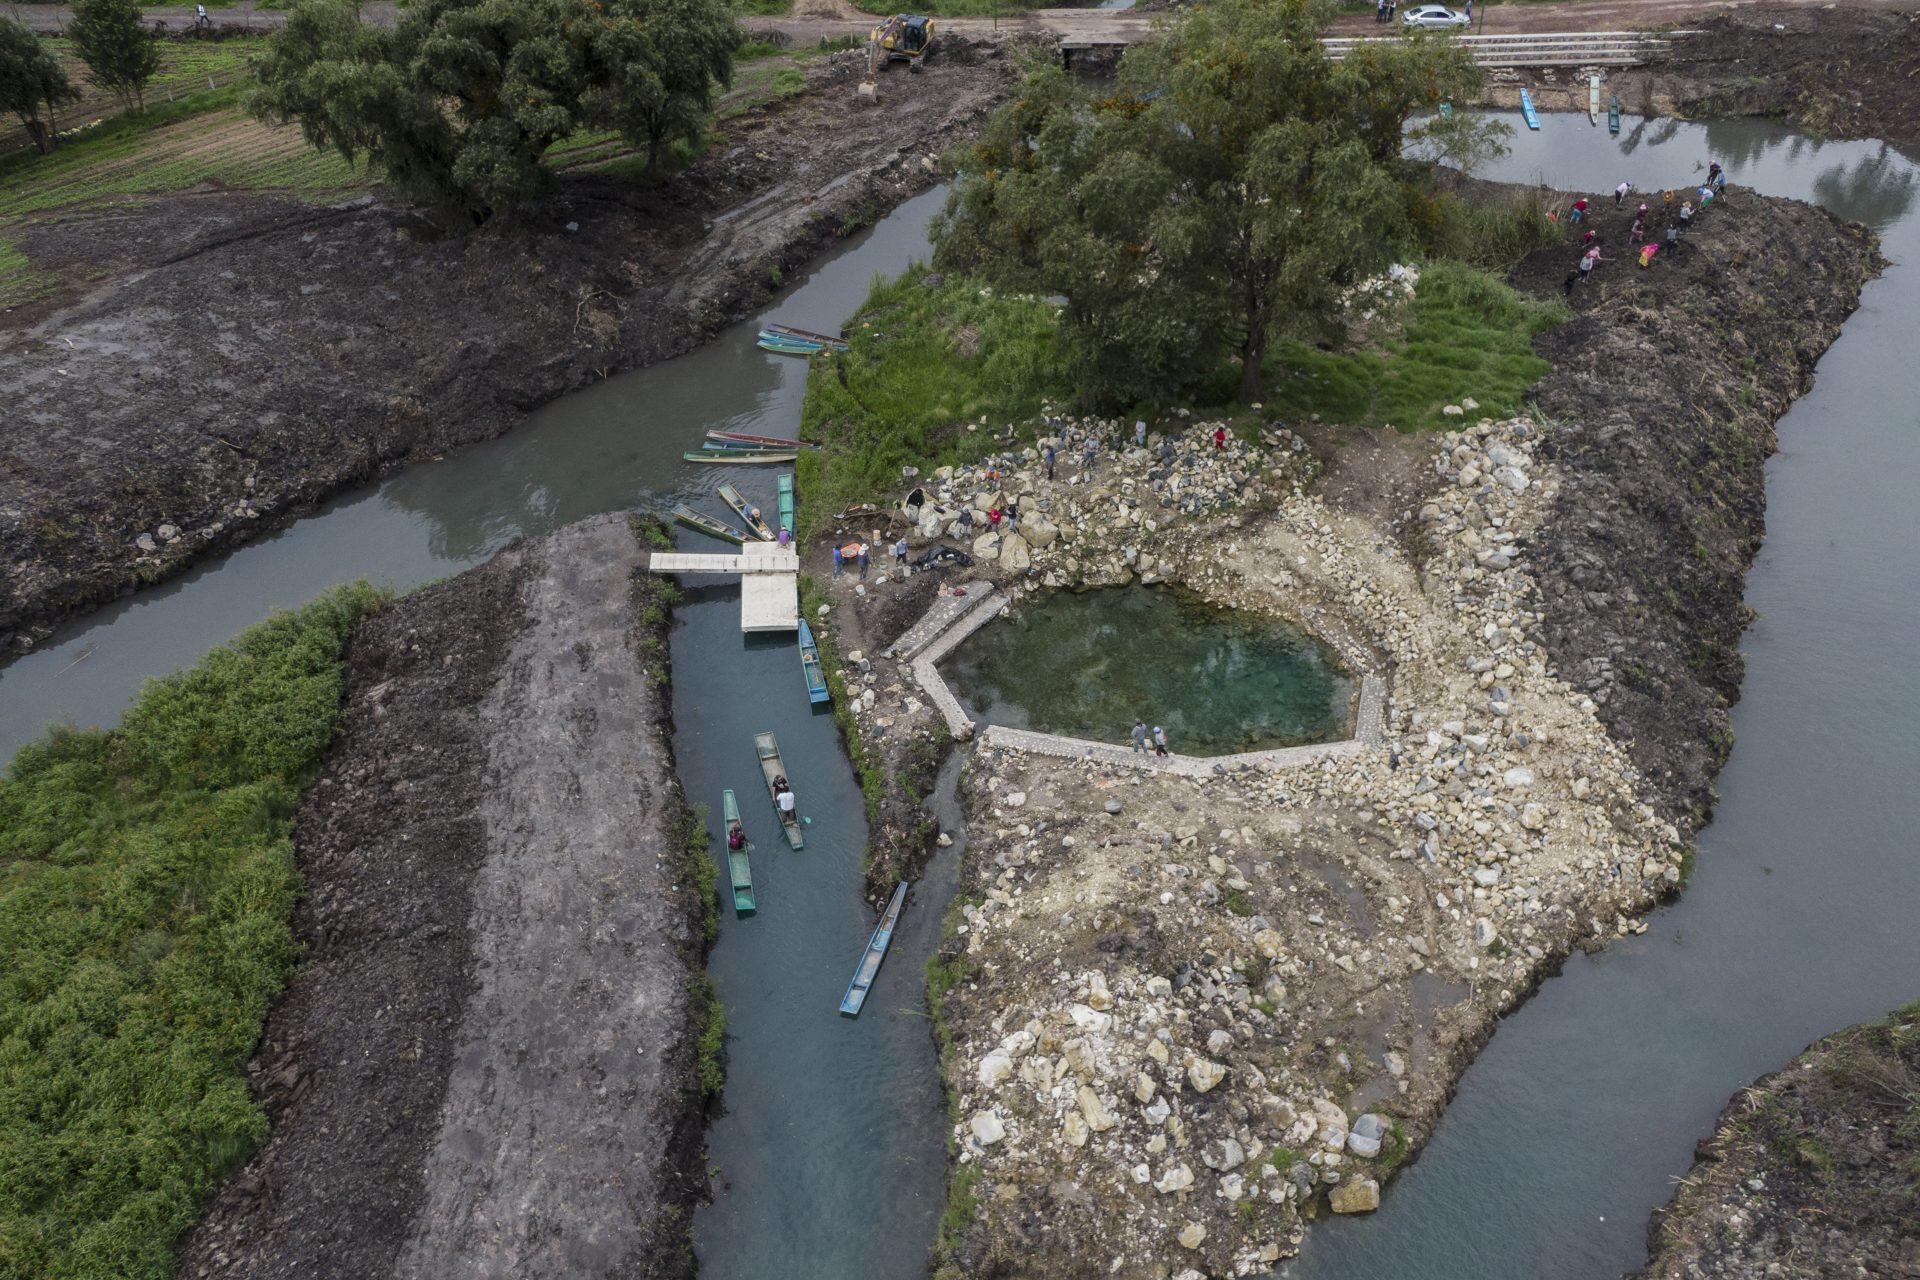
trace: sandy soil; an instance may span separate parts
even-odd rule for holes
[[[700,966],[701,887],[684,877],[669,840],[681,801],[665,741],[666,695],[633,648],[640,636],[627,579],[641,552],[622,518],[603,517],[503,551],[486,565],[405,599],[364,623],[350,650],[348,725],[304,801],[294,841],[307,887],[297,918],[308,962],[271,1015],[252,1072],[273,1124],[269,1143],[223,1188],[180,1250],[181,1277],[677,1276],[691,1274],[684,1211],[699,1190],[698,1102],[688,1037],[689,983]]]
[[[1001,97],[1011,73],[996,48],[975,52],[955,40],[919,75],[892,80],[883,110],[856,105],[854,62],[816,65],[809,93],[726,122],[712,155],[661,187],[591,178],[566,179],[542,207],[461,238],[446,238],[414,211],[375,197],[326,208],[209,190],[91,213],[45,216],[9,232],[35,265],[72,266],[106,277],[81,296],[62,296],[0,318],[0,399],[12,408],[0,446],[0,646],[18,648],[86,607],[161,578],[379,472],[512,428],[533,406],[610,374],[682,353],[765,298],[772,276],[795,269],[821,245],[935,181],[934,156]]]

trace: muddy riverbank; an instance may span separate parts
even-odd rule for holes
[[[1652,1258],[1638,1280],[1697,1280],[1761,1276],[1774,1280],[1819,1280],[1847,1276],[1893,1277],[1920,1274],[1920,1237],[1914,1229],[1920,1206],[1920,1005],[1911,1005],[1886,1019],[1838,1032],[1812,1045],[1787,1067],[1750,1085],[1730,1101],[1672,1201],[1657,1214],[1648,1235]]]
[[[724,122],[711,155],[659,187],[601,178],[567,179],[542,207],[455,240],[442,236],[417,212],[378,195],[327,209],[211,190],[31,222],[13,236],[30,262],[89,265],[101,278],[80,295],[56,297],[0,318],[0,391],[21,427],[0,443],[0,646],[14,653],[64,618],[178,571],[383,471],[512,429],[537,405],[615,373],[686,352],[763,301],[816,250],[937,181],[937,153],[976,124],[1011,80],[1000,49],[952,41],[921,75],[894,81],[883,110],[855,105],[851,63],[816,66],[808,92]]]
[[[692,835],[669,753],[663,611],[625,518],[608,515],[508,548],[481,567],[406,597],[363,622],[349,649],[346,725],[301,805],[294,845],[306,888],[295,918],[306,965],[271,1013],[250,1073],[272,1121],[269,1141],[220,1191],[180,1249],[181,1277],[526,1275],[688,1276],[692,1271],[688,1216],[706,1181],[699,1158],[700,1092],[694,1038],[708,1011],[700,966],[712,920],[703,831]]]
[[[1594,700],[1610,733],[1627,747],[1642,778],[1642,793],[1675,821],[1697,828],[1713,807],[1712,782],[1733,746],[1729,709],[1740,695],[1744,578],[1765,533],[1765,464],[1776,448],[1774,423],[1811,384],[1815,364],[1855,308],[1866,280],[1884,265],[1871,232],[1815,207],[1739,189],[1716,201],[1677,248],[1644,272],[1633,264],[1630,228],[1638,202],[1664,207],[1657,192],[1637,194],[1621,207],[1594,191],[1588,222],[1609,260],[1570,295],[1576,318],[1536,338],[1536,350],[1554,366],[1530,395],[1550,425],[1543,447],[1564,480],[1534,547],[1534,571],[1545,602],[1542,635],[1562,677]],[[1561,296],[1584,230],[1570,226],[1562,244],[1531,253],[1511,274],[1513,284],[1545,296]]]

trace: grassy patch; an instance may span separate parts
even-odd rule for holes
[[[995,428],[1033,418],[1046,400],[1064,401],[1072,392],[1064,362],[1056,348],[1056,309],[1042,299],[993,296],[970,281],[952,279],[935,289],[920,286],[926,268],[914,266],[896,280],[878,282],[851,326],[851,350],[813,359],[801,432],[825,440],[828,449],[803,453],[797,464],[798,481],[809,497],[801,516],[804,536],[835,511],[898,488],[902,466],[933,467],[969,460],[990,448],[994,432],[966,429],[984,417]]]
[[[134,116],[117,117],[77,137],[48,157],[21,152],[0,163],[0,217],[182,190],[210,181],[240,189],[285,191],[322,199],[369,183],[364,166],[351,166],[332,152],[308,149],[296,128],[274,129],[243,116],[236,104],[241,88],[231,85]]]
[[[734,0],[733,7],[736,13],[743,15],[769,17],[790,15],[793,5],[793,0]]]
[[[977,1193],[980,1171],[977,1164],[953,1168],[948,1179],[948,1199],[940,1219],[932,1260],[934,1280],[963,1280],[966,1274],[959,1264],[958,1251],[961,1237],[977,1216],[980,1201]]]
[[[878,751],[868,744],[851,712],[851,696],[845,671],[836,648],[830,643],[821,623],[815,622],[822,670],[831,696],[832,712],[862,790],[869,827],[877,824],[881,805],[886,795],[887,771]],[[799,582],[803,617],[817,618],[819,605],[829,603],[825,592],[810,575],[800,575]],[[863,862],[863,874],[872,857],[870,846]]]
[[[696,1061],[695,1072],[703,1102],[709,1103],[719,1096],[724,1084],[724,1063],[726,1028],[726,1015],[710,976],[702,972],[694,975],[689,992],[691,1002],[690,1023],[696,1030]]]
[[[299,886],[289,831],[297,799],[340,722],[343,650],[355,620],[386,597],[361,583],[255,627],[190,670],[148,684],[118,731],[60,731],[18,754],[0,788],[0,1255],[3,1274],[42,1277],[171,1277],[173,1240],[192,1222],[201,1200],[266,1137],[266,1121],[248,1091],[244,1070],[272,996],[285,984],[299,953],[289,921]]]
[[[1267,408],[1284,416],[1320,415],[1323,420],[1360,425],[1392,425],[1402,429],[1442,427],[1463,421],[1443,416],[1442,407],[1470,396],[1482,407],[1466,419],[1510,416],[1520,411],[1522,394],[1550,368],[1530,347],[1531,336],[1565,319],[1564,307],[1527,298],[1488,273],[1456,263],[1438,261],[1423,268],[1403,337],[1377,350],[1331,353],[1297,343],[1283,344],[1269,373]]]

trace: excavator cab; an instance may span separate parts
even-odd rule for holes
[[[932,47],[936,23],[931,18],[923,15],[900,14],[888,19],[871,33],[870,39],[886,62],[905,61],[911,66],[917,65]]]

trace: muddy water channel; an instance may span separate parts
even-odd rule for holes
[[[1780,424],[1780,454],[1768,466],[1768,536],[1746,586],[1758,619],[1748,635],[1745,693],[1733,716],[1739,742],[1720,781],[1722,804],[1699,842],[1697,867],[1686,893],[1643,934],[1572,962],[1504,1025],[1468,1071],[1427,1152],[1396,1183],[1371,1221],[1332,1221],[1309,1232],[1304,1257],[1285,1274],[1305,1280],[1419,1277],[1423,1280],[1609,1280],[1642,1265],[1648,1211],[1666,1200],[1719,1109],[1744,1082],[1782,1065],[1815,1036],[1885,1012],[1920,995],[1920,954],[1912,924],[1920,892],[1914,832],[1920,829],[1920,682],[1910,649],[1920,630],[1920,523],[1911,518],[1920,469],[1920,370],[1912,348],[1920,323],[1920,168],[1878,143],[1818,143],[1757,123],[1633,125],[1616,140],[1575,117],[1551,115],[1486,177],[1545,181],[1598,193],[1625,179],[1649,189],[1681,184],[1718,158],[1735,185],[1811,200],[1878,229],[1892,263],[1819,365],[1816,386]]]
[[[1020,607],[962,644],[942,668],[964,703],[988,723],[1103,741],[1124,741],[1136,719],[1167,732],[1170,748],[1189,754],[1213,755],[1325,741],[1346,736],[1355,685],[1326,646],[1295,625],[1250,613],[1210,608],[1165,588],[1136,587],[1054,594]]]

